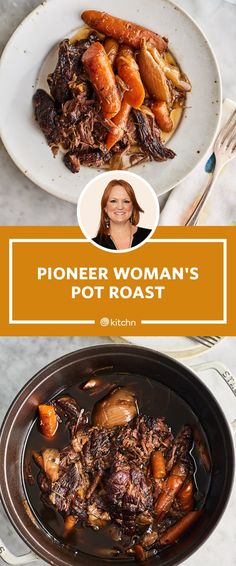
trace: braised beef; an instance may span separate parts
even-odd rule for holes
[[[106,484],[108,504],[111,516],[121,527],[124,532],[130,534],[134,533],[136,529],[136,524],[137,516],[144,511],[148,511],[153,509],[153,502],[151,481],[147,479],[146,470],[142,470],[134,465],[131,465],[126,461],[118,459],[112,466],[109,477]]]
[[[152,117],[145,114],[142,111],[133,109],[132,111],[134,115],[136,123],[138,135],[141,147],[155,160],[163,161],[167,159],[173,159],[176,155],[174,151],[165,147],[161,141],[159,128],[156,125]]]
[[[114,529],[115,524],[119,532],[117,540],[122,542],[125,552],[135,554],[136,544],[145,549],[159,548],[161,535],[187,513],[178,496],[179,489],[192,481],[194,494],[194,468],[190,451],[192,447],[192,430],[190,426],[184,426],[175,437],[164,418],[158,418],[146,415],[137,415],[127,424],[105,428],[101,426],[92,426],[89,413],[79,406],[76,400],[67,394],[52,401],[63,425],[70,431],[71,441],[60,450],[59,474],[57,480],[53,481],[41,470],[38,476],[38,481],[42,494],[42,500],[55,509],[64,517],[71,515],[75,518],[76,524],[91,527],[96,530],[110,525]],[[166,476],[158,480],[154,472],[152,457],[157,452],[161,452],[166,464]],[[171,496],[168,482],[178,482],[180,487]],[[159,513],[160,504],[165,512]]]
[[[61,140],[60,121],[58,115],[56,111],[55,103],[51,97],[42,89],[38,89],[34,95],[33,99],[33,103],[35,114],[36,119],[38,122],[40,127],[46,138],[48,144],[52,150],[52,151],[55,156],[58,151]]]
[[[67,152],[64,157],[64,162],[66,166],[72,173],[76,173],[79,172],[80,168],[80,161],[79,156],[72,152]]]
[[[172,159],[176,155],[173,151],[165,147],[161,140],[161,133],[153,117],[147,116],[140,110],[133,110],[130,115],[122,138],[108,151],[106,147],[107,134],[114,126],[112,121],[103,117],[100,102],[93,86],[87,77],[82,61],[82,57],[84,53],[92,43],[98,41],[98,35],[92,31],[87,38],[71,42],[68,38],[59,43],[58,58],[55,69],[48,77],[50,95],[45,91],[38,89],[33,98],[36,119],[54,155],[61,149],[64,153],[63,160],[66,167],[73,173],[79,173],[81,165],[107,169],[125,169],[143,161]],[[178,94],[172,86],[174,102]],[[99,41],[104,42],[100,37]]]
[[[93,149],[82,152],[80,152],[80,158],[81,164],[89,166],[98,167],[103,166],[109,159],[111,154],[108,152],[104,155],[101,150],[97,149],[91,150]]]
[[[75,400],[69,396],[64,396],[57,399],[56,406],[59,407],[59,415],[61,409],[67,419],[67,425],[71,432],[72,438],[76,433],[79,428],[81,428],[88,423],[88,416],[85,412],[83,408],[80,408]]]
[[[73,94],[70,87],[70,83],[77,81],[77,80],[83,72],[83,68],[81,62],[82,55],[91,44],[98,39],[97,33],[91,33],[87,39],[84,39],[70,43],[69,39],[63,40],[59,45],[58,61],[55,70],[48,77],[48,82],[51,94],[56,101],[61,104],[72,98]]]

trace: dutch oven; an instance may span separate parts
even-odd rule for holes
[[[125,372],[156,380],[174,392],[187,403],[200,422],[206,436],[212,463],[211,479],[201,519],[192,527],[191,531],[185,534],[179,542],[165,549],[159,556],[148,560],[146,563],[161,566],[177,566],[201,546],[216,526],[224,511],[230,495],[234,474],[234,453],[231,432],[221,407],[208,389],[191,370],[175,360],[158,352],[146,348],[128,345],[108,344],[79,350],[68,354],[49,364],[35,375],[21,390],[9,409],[2,426],[0,438],[0,462],[1,496],[4,507],[15,529],[33,552],[19,562],[29,561],[35,555],[56,566],[97,566],[101,563],[114,564],[115,560],[95,558],[91,555],[73,551],[48,534],[30,510],[26,497],[23,478],[23,459],[26,440],[37,413],[37,406],[51,398],[65,387],[84,381],[85,375],[111,365],[113,373]],[[119,565],[130,563],[130,557],[125,560],[118,560]]]

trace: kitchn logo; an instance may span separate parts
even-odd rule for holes
[[[100,320],[100,325],[103,327],[108,326],[119,327],[119,326],[123,327],[125,326],[132,327],[136,326],[136,321],[134,320],[130,320],[126,318],[124,319],[114,318],[113,320],[112,318],[110,319],[107,317],[102,317]]]

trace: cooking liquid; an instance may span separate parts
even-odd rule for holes
[[[133,146],[128,153],[114,154],[109,162],[100,167],[101,169],[112,170],[121,170],[129,168],[138,163],[146,162],[147,158],[140,159],[140,154],[142,154],[142,149],[140,152],[140,147],[135,147]],[[40,70],[38,78],[36,82],[36,89],[41,88],[50,94],[47,79],[48,75],[55,69],[58,57],[58,44],[51,49],[44,61]],[[181,103],[177,102],[176,103],[170,114],[173,124],[173,129],[167,133],[160,130],[161,134],[161,141],[165,144],[171,139],[181,120],[184,108],[184,102],[185,98],[183,96]],[[77,30],[72,32],[67,35],[70,39],[70,43],[73,43],[82,39],[86,39],[91,32],[91,27],[83,26]],[[170,50],[166,54],[166,59],[168,63],[179,66]],[[103,40],[105,36],[98,32],[96,32],[99,38]],[[64,147],[60,147],[61,151],[65,153]]]
[[[61,449],[70,443],[70,436],[64,422],[60,423],[54,438],[48,439],[40,433],[38,417],[36,418],[29,433],[24,452],[24,485],[28,502],[33,512],[47,533],[62,544],[71,547],[72,552],[81,552],[102,558],[123,559],[134,560],[125,554],[125,547],[130,547],[131,539],[126,537],[120,541],[115,541],[111,532],[114,528],[114,523],[95,531],[91,527],[75,526],[65,540],[63,536],[64,524],[63,516],[54,509],[53,505],[45,502],[37,481],[39,469],[32,457],[32,450],[40,452],[47,448],[56,448]],[[99,372],[99,379],[104,387],[102,392],[95,394],[95,389],[81,390],[81,384],[71,386],[63,390],[63,394],[73,397],[78,403],[80,407],[91,413],[95,403],[106,395],[117,385],[127,387],[128,382],[128,389],[134,392],[138,403],[139,413],[145,414],[157,417],[164,417],[174,436],[176,435],[183,425],[188,424],[195,428],[209,453],[206,437],[198,419],[186,402],[172,390],[155,380],[132,374]],[[211,476],[200,461],[196,448],[193,444],[191,455],[194,461],[195,471],[194,475],[196,508],[202,508],[208,492]],[[62,395],[62,390],[52,398]],[[45,399],[45,403],[52,399]]]

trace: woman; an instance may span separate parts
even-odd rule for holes
[[[104,191],[101,201],[101,214],[100,225],[96,237],[92,240],[103,247],[114,250],[125,250],[137,245],[147,238],[151,231],[149,229],[138,227],[140,212],[144,212],[138,203],[132,186],[124,180],[111,180],[108,184]]]

